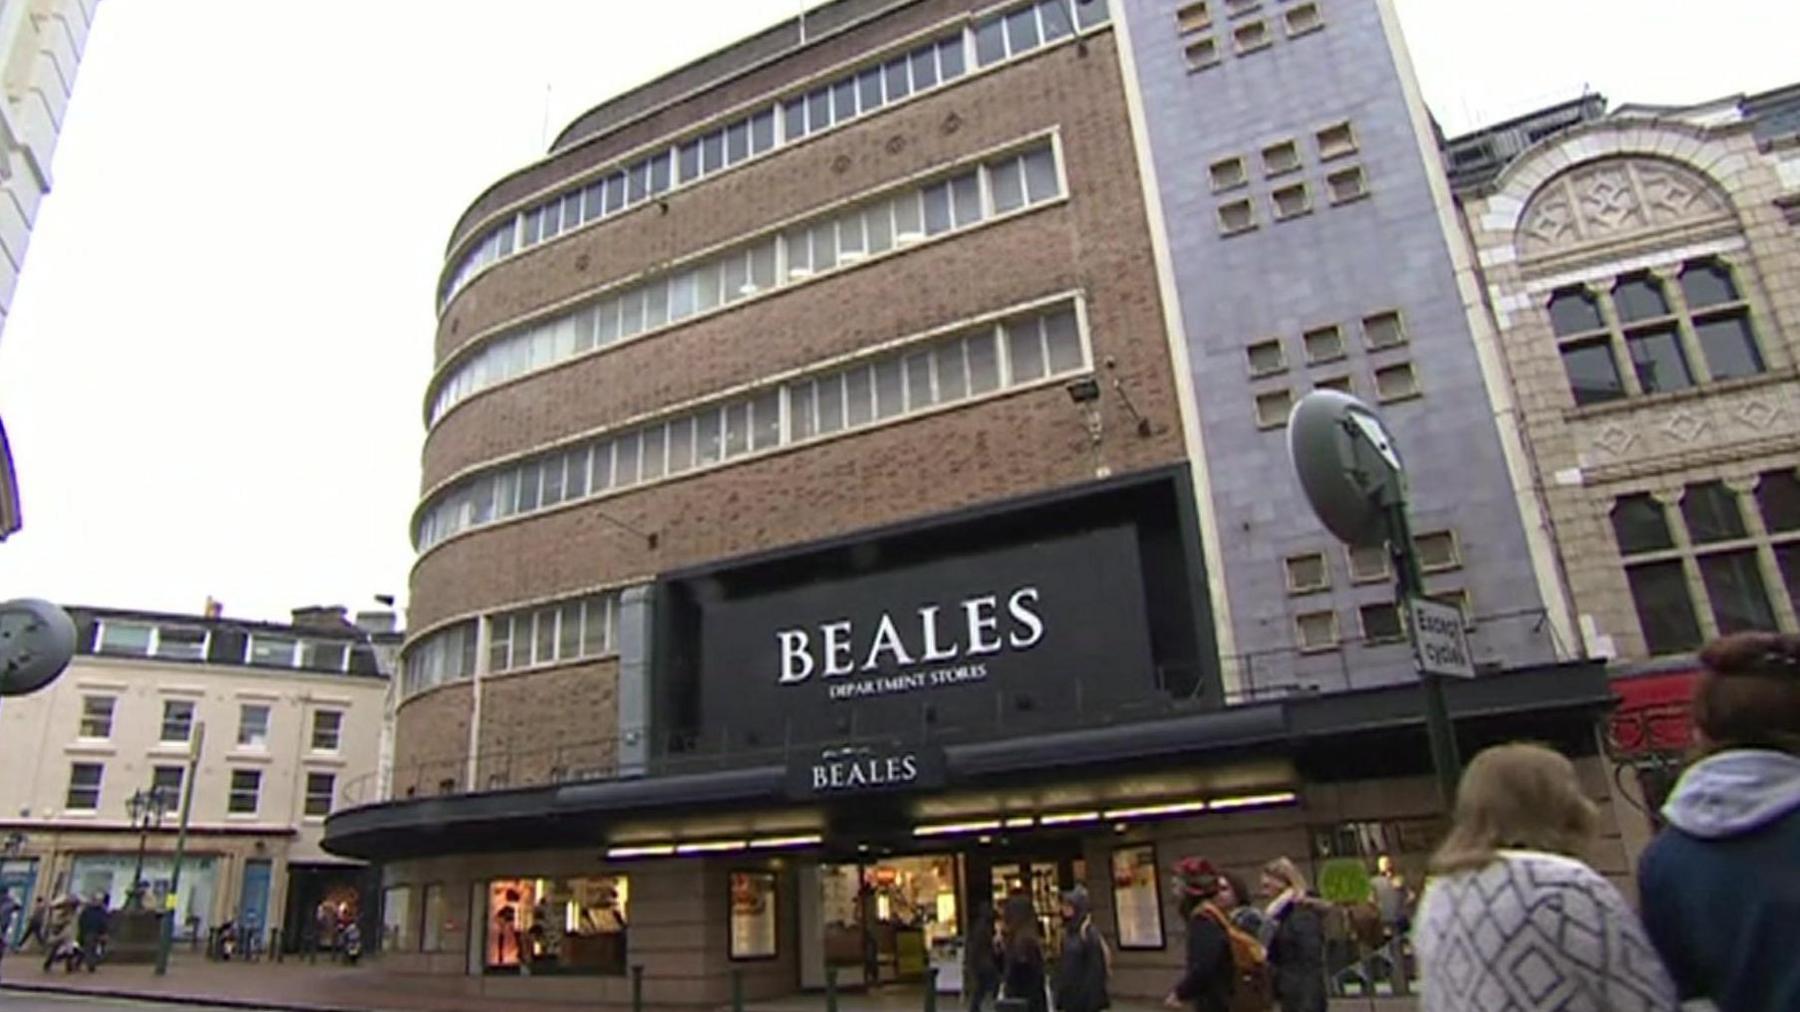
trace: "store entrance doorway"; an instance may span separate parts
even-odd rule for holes
[[[916,988],[924,982],[931,967],[939,968],[939,990],[955,990],[954,973],[960,969],[963,882],[962,861],[954,854],[894,856],[848,863],[824,864],[801,869],[802,988],[824,989],[828,970],[835,970],[837,986],[848,991],[893,987]]]

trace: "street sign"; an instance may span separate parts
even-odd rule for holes
[[[1475,678],[1476,673],[1465,635],[1462,610],[1457,606],[1414,595],[1406,599],[1416,663],[1421,673],[1466,678]]]

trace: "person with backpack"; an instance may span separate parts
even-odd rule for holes
[[[1057,1012],[1100,1012],[1110,1007],[1108,980],[1110,972],[1110,951],[1099,929],[1092,924],[1090,896],[1084,886],[1077,885],[1062,896],[1061,913],[1066,926],[1055,988]]]
[[[1190,1005],[1196,1012],[1235,1012],[1233,1001],[1238,960],[1234,952],[1233,928],[1224,912],[1215,903],[1225,881],[1212,863],[1204,858],[1188,857],[1177,864],[1175,884],[1183,919],[1187,927],[1186,964],[1184,975],[1164,999],[1165,1006],[1176,1010]]]
[[[1261,877],[1264,892],[1271,897],[1261,934],[1272,973],[1274,995],[1283,1012],[1325,1012],[1327,1005],[1325,975],[1324,927],[1320,901],[1311,896],[1304,876],[1290,859],[1281,856],[1264,865]]]

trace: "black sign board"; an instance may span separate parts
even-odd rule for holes
[[[1137,537],[1130,527],[1117,526],[784,587],[765,593],[740,593],[700,602],[701,724],[755,734],[766,743],[858,739],[873,735],[916,737],[926,728],[990,727],[1001,712],[1070,713],[1148,695],[1155,685]]]
[[[929,746],[845,745],[803,753],[790,760],[787,779],[787,795],[795,800],[814,800],[838,796],[942,787],[946,779],[943,749]]]

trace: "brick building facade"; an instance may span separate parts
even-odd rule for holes
[[[1463,603],[1486,677],[1451,693],[1466,748],[1530,731],[1575,753],[1597,801],[1611,801],[1592,733],[1607,692],[1601,668],[1577,660],[1519,443],[1489,409],[1476,278],[1387,2],[1284,2],[837,0],[584,113],[541,160],[490,186],[455,225],[440,285],[436,367],[423,404],[427,436],[390,798],[332,817],[329,846],[384,864],[384,949],[399,968],[480,978],[485,994],[629,999],[635,967],[652,1005],[697,1006],[840,984],[955,987],[966,930],[979,905],[1029,895],[1054,943],[1057,890],[1085,883],[1118,950],[1116,996],[1158,997],[1180,964],[1182,924],[1161,884],[1173,859],[1198,852],[1240,871],[1287,853],[1316,873],[1371,868],[1384,856],[1416,877],[1442,819],[1384,557],[1331,547],[1300,501],[1281,433],[1290,401],[1312,387],[1343,386],[1385,403],[1416,460],[1432,591]],[[1339,931],[1329,962],[1340,994],[1406,986],[1381,941]],[[1610,835],[1596,861],[1623,877],[1624,851]],[[1395,273],[1365,251],[1378,246],[1409,266]]]

